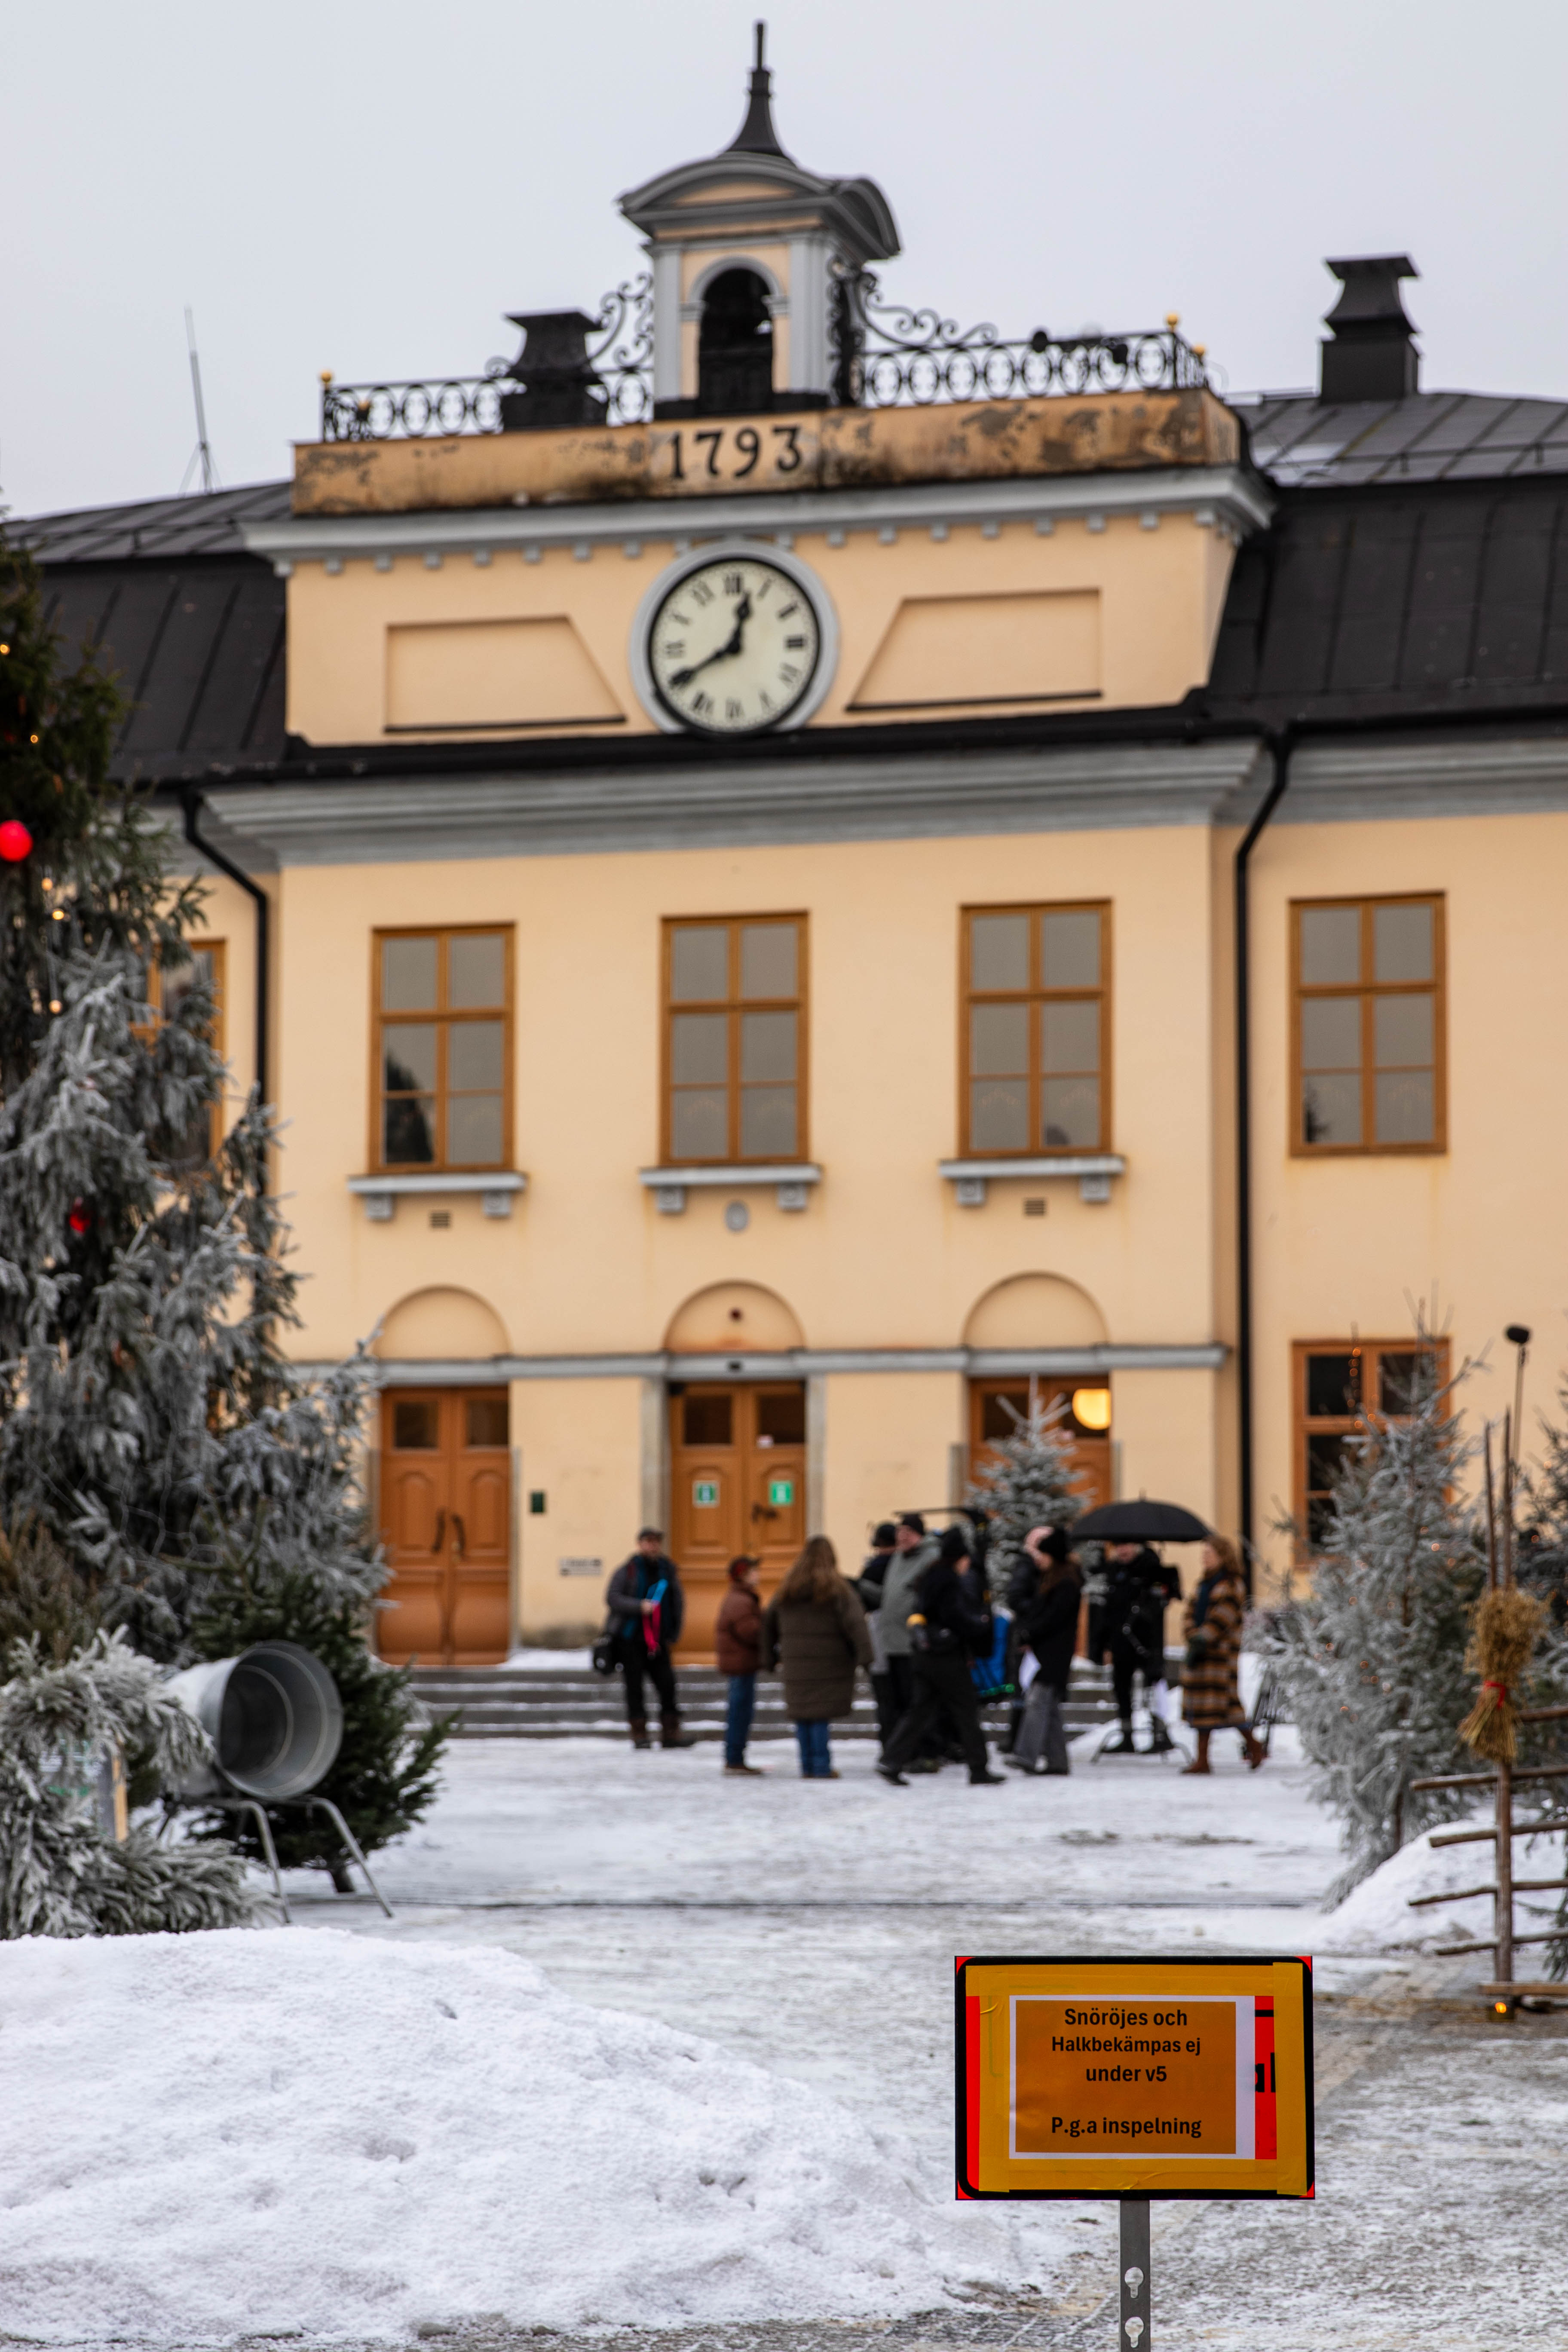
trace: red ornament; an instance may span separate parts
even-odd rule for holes
[[[30,853],[34,845],[33,836],[25,824],[16,818],[0,823],[0,859],[14,864],[25,859]]]
[[[71,1232],[79,1237],[87,1234],[92,1222],[90,1213],[83,1201],[79,1198],[72,1203],[68,1220]]]

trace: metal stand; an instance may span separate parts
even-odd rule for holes
[[[1119,2345],[1124,2352],[1148,2352],[1152,2343],[1151,2242],[1150,2200],[1123,2198],[1120,2202],[1120,2313]]]
[[[275,1895],[284,1924],[295,1925],[283,1885],[268,1811],[259,1801],[249,1797],[210,1795],[185,1801],[190,1810],[219,1809],[250,1815],[256,1823],[258,1838],[272,1878]],[[365,1856],[340,1809],[332,1801],[317,1796],[290,1801],[308,1811],[318,1810],[331,1820],[350,1855],[362,1873],[372,1895],[389,1920],[395,1916],[374,1880]],[[289,1809],[281,1804],[276,1810]]]
[[[374,1880],[365,1857],[340,1810],[330,1801],[313,1795],[303,1801],[308,1810],[319,1810],[327,1815],[336,1828],[353,1859],[356,1863],[379,1906],[390,1920],[395,1916]]]

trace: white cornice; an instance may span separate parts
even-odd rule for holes
[[[449,1386],[516,1380],[618,1379],[773,1381],[845,1373],[953,1373],[973,1377],[1095,1374],[1121,1370],[1220,1370],[1230,1350],[1219,1340],[1189,1343],[1105,1344],[1069,1349],[980,1349],[959,1348],[805,1349],[770,1353],[681,1355],[661,1352],[607,1354],[515,1355],[449,1360],[382,1360],[374,1364],[379,1386]],[[324,1377],[335,1367],[327,1362],[300,1360],[291,1367],[300,1375]]]
[[[438,760],[407,777],[206,787],[207,803],[220,811],[241,862],[252,862],[251,843],[285,866],[422,861],[842,840],[871,840],[1208,824],[1245,785],[1259,752],[1254,740],[1040,751],[966,751],[816,760],[527,772],[482,776],[442,774]]]
[[[710,537],[796,538],[835,531],[951,529],[991,523],[1058,521],[1124,515],[1186,515],[1240,537],[1266,525],[1273,509],[1260,478],[1239,467],[1168,467],[1148,470],[763,494],[551,507],[510,507],[291,518],[239,525],[247,549],[285,572],[300,562],[547,549],[640,546],[649,541],[679,544]]]

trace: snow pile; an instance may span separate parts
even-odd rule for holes
[[[1426,1834],[1405,1846],[1357,1886],[1330,1916],[1316,1942],[1320,1952],[1369,1953],[1461,1943],[1472,1938],[1480,1944],[1493,1933],[1492,1901],[1489,1895],[1412,1910],[1410,1899],[1491,1883],[1494,1848],[1488,1840],[1434,1849]],[[1515,1839],[1515,1876],[1542,1877],[1562,1874],[1544,1864],[1558,1862],[1559,1853],[1549,1835],[1537,1839]],[[1555,1898],[1546,1897],[1532,1902],[1516,1898],[1515,1917],[1521,1930],[1549,1923]],[[1479,1815],[1464,1827],[1489,1825]]]
[[[0,2302],[7,2335],[47,2341],[274,2335],[365,2338],[490,2316],[515,2326],[743,2321],[909,2313],[947,2300],[954,2282],[1007,2277],[1006,2241],[980,2209],[957,2207],[907,2140],[689,2034],[563,1997],[531,1962],[490,1949],[280,1931],[0,1945]]]

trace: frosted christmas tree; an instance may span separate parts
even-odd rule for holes
[[[1001,1400],[1015,1424],[1009,1434],[987,1441],[987,1455],[967,1490],[965,1504],[987,1513],[992,1528],[988,1559],[994,1581],[1005,1579],[1020,1555],[1025,1537],[1037,1526],[1068,1526],[1088,1507],[1070,1431],[1070,1414],[1066,1398],[1058,1396],[1047,1402],[1033,1380],[1024,1412]]]

